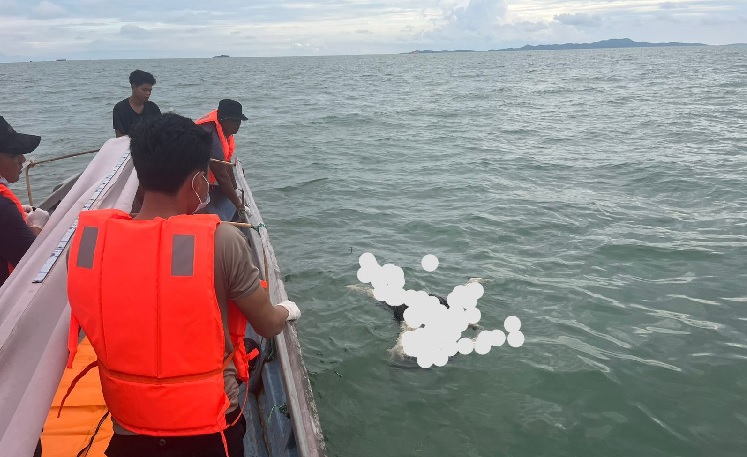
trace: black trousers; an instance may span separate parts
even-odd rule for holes
[[[225,452],[220,433],[203,435],[167,437],[159,437],[143,435],[113,435],[105,452],[107,457],[225,457]],[[246,430],[246,421],[242,414],[236,424],[227,428],[224,432],[230,457],[244,457],[244,448],[243,441]],[[231,424],[241,412],[239,407],[233,412],[226,416],[227,423]]]

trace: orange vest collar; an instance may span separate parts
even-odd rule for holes
[[[0,195],[7,198],[13,202],[16,206],[25,221],[26,221],[26,215],[24,210],[20,201],[12,191],[4,183],[0,183]]]
[[[213,123],[214,125],[223,150],[224,160],[230,162],[232,158],[235,148],[235,141],[233,135],[226,137],[222,127],[218,119],[218,110],[213,110],[194,122],[198,125]],[[216,184],[216,180],[211,171],[209,174],[209,180],[210,184]]]

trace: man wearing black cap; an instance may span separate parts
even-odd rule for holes
[[[18,181],[25,161],[25,154],[32,152],[40,143],[41,137],[16,132],[4,118],[0,115],[0,235],[0,285],[2,285],[29,248],[40,231],[49,218],[49,214],[43,210],[23,205],[10,189],[9,185]]]
[[[224,162],[230,162],[235,150],[234,136],[238,131],[242,122],[249,119],[242,113],[242,106],[239,102],[228,99],[224,99],[219,102],[218,109],[212,111],[195,122],[212,135],[211,158]],[[242,202],[239,198],[236,191],[237,185],[232,165],[211,161],[210,166],[209,182],[211,187],[211,193],[219,192],[235,205],[240,219],[245,219],[246,211]]]

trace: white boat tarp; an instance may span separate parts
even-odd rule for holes
[[[52,215],[49,221],[30,249],[0,290],[0,448],[4,456],[32,456],[67,360],[67,335],[69,324],[69,306],[67,306],[65,257],[70,236],[81,209],[114,208],[129,212],[138,186],[137,178],[129,156],[129,136],[109,140],[100,150]]]

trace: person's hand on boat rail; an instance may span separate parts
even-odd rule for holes
[[[290,321],[291,320],[296,320],[301,317],[301,312],[295,302],[288,300],[279,303],[275,306],[281,306],[285,308],[288,312],[288,317],[286,320]]]

